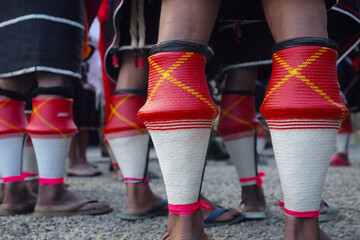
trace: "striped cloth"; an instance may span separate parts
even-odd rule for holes
[[[25,1],[17,0],[2,0],[0,3],[0,51],[1,55],[0,66],[0,78],[5,78],[40,71],[44,71],[66,75],[78,78],[81,78],[80,70],[81,70],[82,45],[84,26],[84,21],[83,4],[81,0],[29,0]]]

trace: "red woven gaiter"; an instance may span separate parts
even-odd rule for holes
[[[341,122],[346,118],[348,111],[341,99],[338,85],[336,64],[337,54],[335,50],[329,48],[316,46],[300,46],[277,51],[273,56],[273,68],[271,77],[263,104],[260,111],[264,118],[273,120],[290,119],[313,119],[336,120],[338,124],[326,127],[338,128]],[[269,123],[269,128],[276,128],[276,123]],[[289,124],[288,128],[292,128]]]
[[[254,135],[254,133],[257,129],[257,125],[259,124],[259,120],[256,118],[255,105],[255,101],[254,96],[250,96],[234,94],[223,94],[221,101],[221,109],[218,128],[219,133],[225,141],[228,141],[244,137],[249,137]]]
[[[125,137],[137,135],[142,134],[146,134],[147,131],[142,121],[137,118],[137,112],[144,104],[146,100],[142,97],[131,94],[116,94],[111,96],[110,111],[106,126],[104,127],[103,131],[106,136],[107,140],[117,137]]]
[[[5,138],[12,137],[23,136],[27,122],[25,114],[25,104],[17,100],[11,99],[1,99],[0,102],[0,138]]]
[[[75,125],[73,120],[72,107],[73,99],[55,98],[33,98],[33,112],[29,123],[25,130],[33,137],[42,138],[41,135],[47,135],[47,139],[51,134],[55,138],[67,138],[71,136],[75,133],[77,129]]]
[[[26,126],[27,122],[25,115],[25,104],[17,100],[11,99],[0,99],[0,149],[1,155],[0,162],[0,166],[3,183],[19,182],[23,180],[21,173],[21,165],[22,157],[21,155],[23,143],[24,130]]]
[[[348,115],[348,118],[347,116],[340,127],[339,132],[339,133],[346,134],[350,134],[354,132],[350,115]]]
[[[211,97],[207,86],[204,71],[206,59],[203,55],[189,52],[164,52],[153,55],[149,57],[149,74],[148,97],[146,103],[140,110],[138,114],[139,118],[142,119],[149,130],[163,130],[191,128],[211,128],[213,121],[218,114],[218,110]],[[186,122],[181,122],[177,127],[172,124],[167,124],[160,126],[156,123],[164,121],[173,121],[177,122],[181,119],[189,120]],[[192,123],[191,119],[196,120],[203,119],[200,122],[196,121]]]

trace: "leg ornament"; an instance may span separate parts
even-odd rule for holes
[[[341,100],[337,77],[336,58],[337,60],[336,44],[330,40],[315,38],[297,38],[278,43],[274,49],[272,74],[266,95],[260,111],[269,126],[285,202],[284,210],[286,214],[298,217],[315,218],[319,217],[319,206],[328,167],[337,132],[341,123],[349,113]]]
[[[39,181],[40,184],[63,184],[65,169],[66,160],[71,140],[71,136],[75,133],[77,129],[73,121],[72,106],[72,100],[63,98],[33,98],[33,112],[29,124],[26,129],[32,139],[37,160],[39,173],[40,176]]]
[[[165,183],[169,204],[169,213],[180,215],[193,214],[200,206],[199,197],[208,143],[213,123],[218,111],[209,93],[204,72],[208,50],[206,46],[184,41],[168,41],[156,45],[152,50],[152,54],[149,58],[150,73],[149,78],[148,97],[146,103],[140,110],[138,114],[145,124],[152,138],[159,160]]]
[[[144,105],[145,101],[144,97],[128,93],[121,93],[112,95],[110,105],[111,112],[108,119],[107,124],[104,129],[104,133],[124,177],[124,182],[131,182],[135,183],[144,181],[146,177],[147,159],[149,139],[149,135],[144,125],[137,117],[138,110]]]

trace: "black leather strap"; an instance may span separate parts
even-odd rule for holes
[[[14,91],[8,90],[1,88],[0,89],[0,95],[2,95],[15,100],[21,101],[25,101],[25,96],[22,94]]]
[[[338,45],[335,41],[328,39],[323,38],[307,37],[303,37],[299,38],[295,38],[286,40],[278,43],[274,46],[273,51],[274,53],[281,50],[293,47],[304,46],[318,46],[331,48],[335,50],[336,52],[338,49]]]

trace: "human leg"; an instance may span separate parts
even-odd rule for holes
[[[25,213],[33,211],[36,200],[36,196],[30,192],[23,180],[22,169],[22,160],[21,156],[23,144],[25,137],[25,129],[27,122],[25,115],[25,106],[23,96],[30,86],[33,76],[27,75],[23,77],[0,79],[1,95],[0,100],[1,104],[0,119],[1,117],[0,142],[0,151],[2,155],[0,162],[0,169],[3,182],[3,203],[0,208],[0,215],[11,215]]]
[[[276,43],[273,58],[273,71],[263,105],[260,111],[269,125],[285,201],[284,211],[286,212],[285,239],[326,239],[319,229],[318,219],[321,196],[332,149],[339,124],[347,116],[347,110],[340,98],[336,72],[336,44],[327,39],[326,22],[326,10],[324,1],[301,1],[263,0],[264,11]]]
[[[68,176],[86,176],[90,177],[91,176],[98,176],[102,174],[100,170],[88,163],[86,155],[86,151],[88,142],[88,130],[81,130],[72,137],[69,151],[68,160],[68,164],[66,170]]]
[[[140,116],[149,130],[151,135],[158,155],[166,186],[170,212],[168,229],[172,239],[204,239],[202,216],[199,207],[199,195],[206,151],[213,119],[217,113],[208,91],[204,74],[204,64],[206,51],[199,54],[198,50],[203,51],[206,47],[194,43],[206,44],[209,38],[215,20],[219,5],[219,1],[186,1],[181,3],[177,1],[163,1],[160,23],[159,36],[160,47],[158,53],[150,57],[149,95],[154,92],[154,96],[148,95],[147,103],[139,112]],[[167,101],[163,102],[159,99],[158,94],[162,95]],[[190,42],[180,41],[176,43],[166,40],[185,40]],[[186,109],[195,101],[194,109]],[[186,213],[179,211],[183,206],[187,209]],[[180,67],[176,68],[176,61],[181,61]],[[165,48],[176,45],[172,51]],[[164,71],[164,75],[158,75],[158,71]],[[171,117],[163,119],[164,114]],[[189,92],[199,93],[195,96]],[[174,88],[171,92],[167,87]],[[155,109],[165,107],[160,111]],[[154,86],[157,82],[161,86]],[[201,119],[197,123],[195,119]]]
[[[169,219],[168,230],[172,239],[204,239],[203,220],[199,207],[199,196],[206,152],[213,119],[218,113],[209,95],[204,74],[205,55],[207,55],[205,46],[200,44],[207,44],[215,21],[220,1],[181,1],[168,0],[162,2],[162,8],[160,20],[158,52],[149,58],[150,68],[148,96],[147,102],[143,108],[138,112],[147,127],[153,140],[165,182],[166,189],[169,202]],[[168,40],[182,40],[174,43]],[[186,211],[179,211],[184,207]]]
[[[38,72],[37,77],[39,86],[36,96],[33,100],[33,112],[29,124],[26,129],[32,138],[33,143],[38,165],[39,173],[39,189],[38,198],[35,209],[35,217],[83,214],[98,214],[110,212],[112,210],[106,203],[90,202],[82,198],[67,190],[64,184],[64,179],[66,160],[72,135],[76,132],[76,127],[73,121],[72,112],[72,101],[69,97],[70,93],[69,85],[72,78],[67,76],[44,72]]]
[[[263,190],[261,186],[263,173],[258,173],[257,168],[257,162],[255,144],[256,139],[255,135],[259,122],[256,117],[254,93],[258,69],[255,67],[251,68],[240,68],[229,70],[225,90],[222,96],[221,113],[219,120],[218,131],[222,137],[237,171],[242,191],[242,200],[241,209],[248,218],[264,218],[266,206]]]
[[[134,220],[138,216],[144,216],[161,202],[161,198],[153,193],[148,183],[147,171],[148,159],[149,135],[143,123],[137,117],[137,113],[141,106],[145,103],[147,67],[136,68],[133,63],[133,53],[125,50],[122,54],[122,63],[117,83],[116,89],[112,95],[110,104],[111,112],[107,120],[107,124],[104,129],[104,133],[113,153],[123,175],[124,181],[126,184],[126,190],[127,200],[125,213],[119,216],[128,220]],[[161,210],[163,210],[163,214],[167,215],[167,207],[163,206]]]

